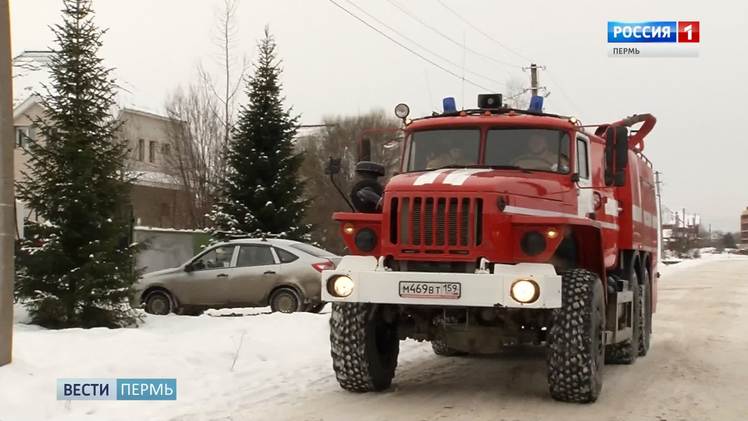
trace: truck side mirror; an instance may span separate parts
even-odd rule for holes
[[[604,174],[605,184],[608,186],[614,185],[619,187],[625,185],[625,169],[628,164],[628,128],[624,126],[613,126],[607,128],[605,132],[605,169]]]
[[[613,127],[608,127],[605,132],[605,144],[604,155],[605,159],[604,178],[605,185],[609,186],[613,185],[615,167],[614,155],[615,145],[615,131]]]
[[[616,151],[615,155],[616,159],[616,164],[615,185],[620,187],[625,185],[625,169],[628,164],[629,151],[628,142],[628,128],[624,126],[617,126],[615,129],[615,147]]]

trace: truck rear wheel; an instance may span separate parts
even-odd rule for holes
[[[649,350],[652,327],[652,302],[650,277],[648,269],[644,269],[644,278],[641,283],[639,288],[640,304],[640,309],[639,330],[640,332],[638,344],[638,356],[645,356]]]
[[[632,337],[622,342],[606,346],[605,362],[611,364],[632,364],[636,359],[639,354],[639,344],[641,320],[641,314],[640,281],[634,264],[629,264],[629,273],[625,276],[628,280],[633,294],[632,302],[633,306],[632,313]]]
[[[399,350],[399,341],[396,323],[388,323],[382,317],[377,305],[366,303],[333,303],[330,324],[331,355],[334,369],[338,382],[343,389],[353,392],[381,391],[389,387],[395,372]]]
[[[551,396],[558,401],[583,403],[594,402],[597,398],[602,387],[602,371],[604,363],[604,336],[605,324],[604,301],[602,283],[597,275],[589,271],[581,269],[573,269],[564,273],[562,281],[562,308],[554,310],[554,321],[548,336],[548,380]]]

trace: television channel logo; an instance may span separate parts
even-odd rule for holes
[[[699,52],[700,38],[700,21],[649,21],[633,22],[607,21],[607,48],[609,57],[697,57]]]
[[[115,379],[105,378],[66,378],[57,380],[57,400],[177,400],[177,384],[175,378],[119,378]]]

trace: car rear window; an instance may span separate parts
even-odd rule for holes
[[[290,245],[290,247],[300,250],[313,256],[322,258],[329,257],[334,254],[328,251],[308,244],[302,243],[295,243]]]
[[[298,259],[298,258],[299,257],[292,253],[282,249],[275,247],[276,253],[277,253],[281,263],[289,263],[294,261]]]

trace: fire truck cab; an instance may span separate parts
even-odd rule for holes
[[[449,356],[471,353],[497,353],[504,347],[521,344],[534,344],[547,346],[548,382],[552,398],[572,402],[595,402],[601,390],[604,363],[630,364],[648,351],[656,300],[657,216],[652,163],[643,155],[644,139],[654,126],[655,117],[645,114],[598,126],[585,126],[573,117],[491,106],[502,103],[500,95],[480,95],[478,109],[449,112],[407,121],[407,106],[399,105],[395,112],[405,122],[400,171],[383,187],[379,183],[383,167],[367,161],[357,165],[359,180],[350,195],[357,211],[334,213],[342,236],[352,254],[344,257],[336,269],[322,272],[322,300],[334,303],[331,318],[331,349],[336,376],[343,389],[360,392],[387,389],[394,375],[400,339],[430,340],[435,354]]]

